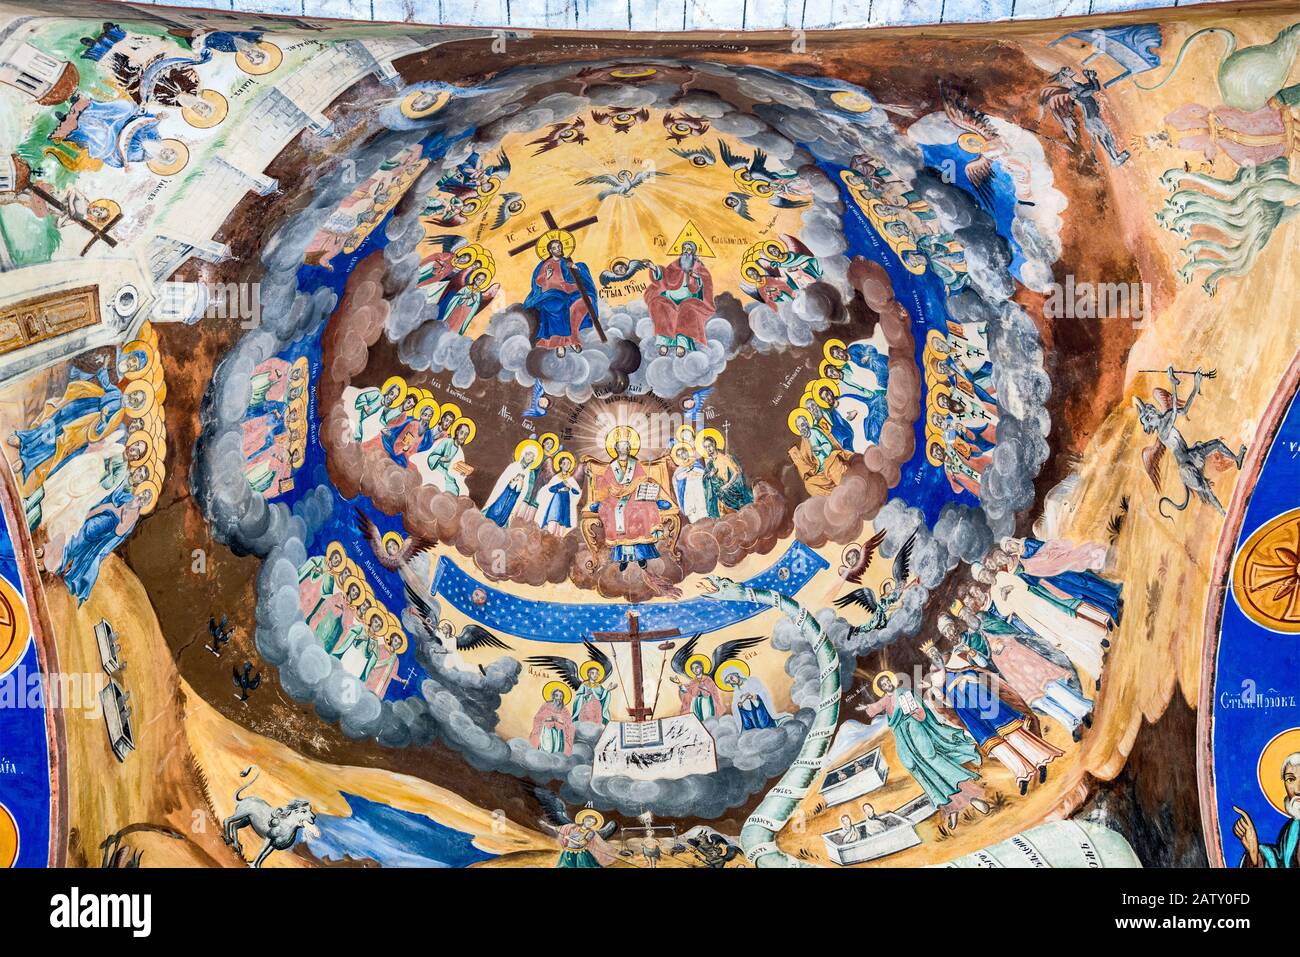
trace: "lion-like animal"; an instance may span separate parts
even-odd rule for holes
[[[234,794],[235,808],[231,815],[224,819],[222,829],[224,841],[243,857],[243,848],[238,836],[240,830],[247,826],[266,841],[249,867],[258,868],[274,850],[286,850],[296,843],[304,826],[314,828],[315,814],[310,802],[299,797],[282,806],[274,808],[261,798],[255,796],[243,797],[243,792],[257,781],[257,775],[252,780],[240,786]],[[254,771],[255,766],[249,766],[241,772],[241,779]]]

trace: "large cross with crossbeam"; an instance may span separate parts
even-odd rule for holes
[[[681,636],[678,629],[670,629],[642,632],[639,627],[639,614],[629,611],[627,615],[628,619],[628,630],[624,632],[592,632],[592,640],[599,642],[630,642],[631,659],[633,675],[633,702],[628,712],[634,722],[646,721],[650,718],[654,709],[646,706],[644,701],[642,656],[641,643],[647,641]]]
[[[562,230],[569,233],[596,223],[599,219],[594,215],[573,222],[562,227],[558,226],[550,210],[545,210],[540,214],[549,230]],[[593,326],[602,342],[608,342],[607,337],[599,320],[595,305],[591,300],[585,288],[578,282],[578,289],[589,314],[592,318]],[[515,256],[533,248],[537,241],[533,240],[521,244],[509,250],[510,256]],[[562,257],[562,261],[573,268],[573,261],[567,257]]]

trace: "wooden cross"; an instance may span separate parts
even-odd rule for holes
[[[541,215],[549,231],[558,229],[568,232],[572,232],[598,222],[598,218],[593,215],[566,225],[562,227],[558,226],[550,210],[544,210]],[[602,342],[609,342],[599,320],[596,308],[582,284],[577,282],[579,292],[591,318],[595,329]],[[537,241],[530,241],[521,244],[509,250],[511,256],[518,255],[534,247]],[[573,269],[574,265],[572,260],[566,256],[561,260]]]
[[[116,214],[111,220],[101,225],[94,224],[80,216],[50,193],[34,183],[26,187],[29,191],[43,199],[46,203],[64,213],[73,221],[91,233],[92,237],[79,254],[84,257],[96,242],[103,242],[112,247],[117,246],[117,240],[108,232],[123,218],[121,213]]]
[[[628,612],[628,630],[624,632],[594,632],[591,640],[615,643],[620,642],[629,642],[631,646],[631,657],[633,676],[633,706],[627,710],[634,722],[649,720],[654,709],[646,706],[644,700],[641,643],[646,641],[680,636],[681,632],[676,629],[671,629],[643,632],[639,630],[639,615],[635,612]]]

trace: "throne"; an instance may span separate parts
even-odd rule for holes
[[[680,504],[677,500],[672,483],[672,465],[668,455],[649,461],[639,461],[649,478],[658,485],[663,499],[672,502],[671,508],[661,510],[656,528],[661,532],[658,546],[677,559],[681,558],[678,542],[683,522]],[[612,462],[584,455],[581,462],[585,468],[583,506],[580,510],[579,530],[590,554],[589,567],[593,568],[598,564],[605,537],[602,520],[599,515],[589,510],[590,503],[595,501],[596,484]]]

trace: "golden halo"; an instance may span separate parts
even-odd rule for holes
[[[562,254],[566,259],[571,256],[576,245],[576,240],[572,233],[562,229],[550,229],[540,237],[534,247],[539,260],[545,260],[549,258],[548,245],[552,240],[560,240],[562,247]]]
[[[150,478],[142,481],[132,488],[136,496],[141,496],[147,492],[151,493],[148,502],[141,507],[141,515],[149,514],[155,509],[158,503],[159,488],[158,484],[154,479]]]
[[[726,660],[719,665],[714,674],[715,682],[721,687],[725,687],[725,677],[728,672],[733,671],[739,672],[743,677],[748,678],[751,673],[749,666],[743,660],[736,658],[732,658]]]
[[[830,94],[831,101],[839,108],[852,113],[865,113],[871,110],[874,104],[870,98],[862,92],[850,90],[837,90]]]
[[[398,387],[398,396],[391,402],[386,405],[387,408],[396,408],[402,404],[409,390],[407,385],[403,377],[399,375],[395,375],[388,378],[384,383],[380,391],[381,396],[387,393],[389,389],[395,386]]]
[[[381,539],[381,543],[386,547],[391,542],[396,542],[399,550],[403,544],[403,539],[401,535],[395,532],[390,532],[384,533]]]
[[[600,662],[593,659],[589,659],[583,663],[579,670],[579,677],[585,681],[589,671],[594,668],[598,673],[596,684],[602,683],[606,677],[606,669]]]
[[[183,142],[174,138],[169,138],[158,141],[157,147],[170,149],[174,155],[173,160],[169,163],[162,160],[156,155],[148,160],[147,167],[156,175],[163,177],[174,175],[186,166],[190,157],[189,150]]]
[[[450,432],[450,434],[454,437],[461,425],[468,426],[468,434],[463,444],[467,445],[472,442],[476,434],[476,427],[474,422],[467,417],[461,416],[453,421]]]
[[[278,68],[283,59],[283,54],[279,47],[265,40],[261,40],[254,45],[265,57],[261,63],[255,63],[249,57],[246,51],[240,51],[235,54],[235,61],[240,70],[250,75],[258,76],[268,74]]]
[[[349,568],[348,573],[342,582],[345,600],[353,609],[358,610],[369,602],[370,599],[369,590],[366,586],[366,582],[358,575],[352,573]],[[347,598],[346,593],[347,589],[352,582],[347,579],[355,578],[358,586],[358,596],[354,599]]]
[[[939,397],[944,396],[951,397],[951,388],[945,384],[935,384],[930,388],[927,398],[927,408],[932,406],[936,410],[940,408],[937,401]]]
[[[427,397],[421,399],[412,411],[412,418],[419,419],[423,409],[432,409],[432,418],[437,418],[439,414],[439,405],[435,399]]]
[[[574,823],[580,825],[585,821],[590,821],[589,829],[598,830],[605,824],[605,818],[601,813],[593,809],[586,808],[574,814]]]
[[[726,446],[726,441],[721,432],[715,428],[706,428],[697,434],[695,442],[695,448],[697,453],[700,458],[706,458],[706,453],[704,443],[706,439],[711,439],[714,443],[719,451],[725,450]]]
[[[695,429],[690,425],[681,425],[676,432],[676,439],[680,442],[694,445],[695,433]]]
[[[562,691],[563,697],[563,702],[566,706],[571,702],[573,695],[573,691],[564,681],[558,680],[552,680],[543,687],[542,696],[544,701],[550,701],[553,692],[558,689]]]
[[[641,445],[641,440],[638,432],[634,429],[627,425],[619,425],[606,434],[605,443],[605,448],[611,460],[617,458],[617,451],[616,446],[619,441],[626,440],[629,445],[629,455],[635,457],[639,452]]]
[[[123,346],[121,351],[124,356],[135,351],[144,352],[146,360],[145,365],[140,369],[124,374],[123,378],[129,381],[147,376],[153,379],[155,369],[161,370],[155,365],[157,356],[155,347],[149,342],[143,339],[136,339]]]
[[[414,90],[402,99],[399,109],[403,116],[412,119],[419,119],[433,114],[445,106],[452,95],[447,91]],[[434,91],[434,98],[432,104],[423,108],[415,109],[414,104],[423,96]]]
[[[387,637],[391,638],[394,634],[400,637],[398,648],[394,649],[394,653],[399,655],[405,652],[408,647],[408,640],[405,632],[400,626],[390,628]]]
[[[684,665],[684,670],[687,676],[693,677],[692,665],[698,661],[702,666],[704,675],[708,675],[712,668],[712,660],[706,655],[699,653],[689,656]]]
[[[554,456],[552,460],[552,466],[557,474],[566,471],[560,463],[568,461],[570,471],[576,463],[576,459],[572,453],[567,451],[561,451]]]
[[[837,338],[833,338],[826,341],[824,345],[823,355],[825,359],[833,359],[830,352],[834,348],[839,348],[847,351],[847,344],[842,340]]]
[[[332,568],[336,563],[330,560],[335,556],[338,556],[341,566],[346,568],[347,557],[345,549],[342,543],[338,541],[333,541],[327,546],[325,554],[327,567]]]
[[[926,452],[927,461],[932,465],[940,468],[946,464],[942,458],[936,458],[933,452],[933,448],[936,443],[941,446],[944,444],[940,436],[935,435],[930,442],[930,437],[927,433]]]
[[[681,460],[685,462],[692,462],[696,457],[693,447],[689,442],[678,442],[672,447],[671,456],[674,460]]]
[[[560,440],[558,434],[551,432],[547,432],[538,436],[537,440],[541,446],[545,449],[547,439],[552,439],[554,442],[557,449],[560,445]]]
[[[742,277],[752,284],[756,284],[763,279],[766,274],[762,268],[753,261],[745,263],[742,267]]]
[[[217,91],[212,89],[202,89],[198,97],[212,108],[212,112],[206,116],[189,106],[183,107],[181,113],[184,120],[191,126],[201,129],[208,129],[221,123],[226,117],[230,108],[225,97]]]
[[[827,373],[830,369],[838,370],[842,370],[844,366],[831,359],[825,359],[819,365],[819,375],[824,379],[830,380],[831,378]]]
[[[887,676],[896,689],[898,682],[898,676],[894,673],[885,669],[879,673],[872,682],[872,688],[878,698],[885,693],[880,689],[880,682]]]
[[[540,465],[544,457],[540,444],[536,440],[530,439],[525,439],[518,443],[514,451],[514,460],[518,462],[522,461],[523,452],[527,449],[531,448],[535,453],[529,470],[536,470]]]
[[[811,415],[806,409],[801,406],[792,411],[788,417],[788,426],[791,432],[796,435],[800,435],[797,423],[799,419],[806,420],[811,428],[815,425]]]
[[[0,802],[0,869],[12,867],[17,859],[19,848],[19,832],[15,821],[11,813],[4,804]]]
[[[806,394],[811,396],[817,404],[823,408],[829,408],[830,404],[822,399],[821,394],[823,390],[829,389],[836,398],[840,395],[840,389],[838,385],[834,380],[827,378],[822,378],[810,382]]]
[[[146,418],[154,408],[157,400],[157,393],[152,383],[147,380],[138,379],[133,381],[123,390],[123,399],[126,416],[133,418]],[[126,397],[134,394],[143,394],[145,398],[144,404],[138,408],[125,404]]]
[[[964,132],[959,135],[957,139],[957,143],[961,149],[969,153],[976,154],[982,154],[989,144],[983,135],[973,132]]]
[[[1257,771],[1257,778],[1261,791],[1272,806],[1285,816],[1290,817],[1285,808],[1285,787],[1281,777],[1282,764],[1287,757],[1300,751],[1300,727],[1285,730],[1276,735],[1265,747],[1261,753]]]
[[[147,462],[155,453],[155,439],[153,434],[144,430],[140,430],[138,434],[128,437],[126,444],[127,448],[138,442],[143,444],[145,448],[144,453],[137,462]]]
[[[655,75],[658,71],[654,67],[643,66],[641,67],[628,67],[616,68],[610,71],[610,76],[622,79],[637,79],[644,78]]]

